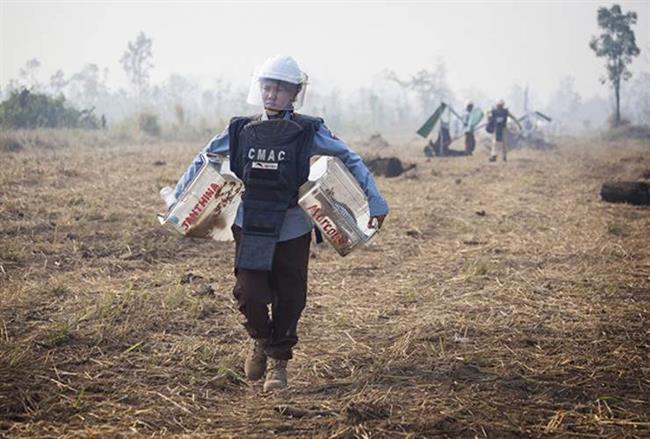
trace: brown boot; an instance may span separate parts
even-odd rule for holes
[[[264,391],[270,391],[283,389],[287,387],[287,373],[286,369],[288,361],[286,360],[279,360],[272,358],[270,358],[269,366],[266,377],[264,385]]]
[[[246,377],[250,380],[258,380],[263,377],[267,367],[267,356],[264,350],[268,341],[267,339],[251,339],[244,367]]]

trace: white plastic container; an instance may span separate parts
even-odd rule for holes
[[[166,215],[158,215],[159,222],[188,237],[211,238],[218,241],[229,241],[233,239],[230,227],[234,220],[241,199],[242,183],[230,170],[228,159],[203,154],[201,157],[203,161],[199,170],[178,199],[169,207]],[[170,201],[169,191],[164,188],[160,192],[168,205]]]
[[[299,194],[299,204],[311,218],[331,245],[343,256],[347,255],[357,247],[366,243],[373,237],[378,229],[367,227],[370,218],[368,204],[365,194],[353,176],[339,159],[335,157],[323,156],[312,164],[308,181],[301,186]]]

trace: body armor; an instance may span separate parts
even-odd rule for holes
[[[309,173],[309,162],[314,136],[322,120],[292,113],[291,119],[282,119],[260,120],[256,118],[234,118],[229,126],[231,170],[244,182],[245,191],[242,197],[243,211],[242,236],[235,262],[236,269],[271,271],[275,248],[287,209],[297,204],[298,188],[307,180]]]
[[[503,141],[503,134],[507,124],[507,120],[509,113],[508,108],[496,108],[492,110],[492,115],[494,122],[494,129],[496,136],[496,141]]]

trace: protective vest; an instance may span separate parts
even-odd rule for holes
[[[497,108],[492,109],[492,115],[494,122],[494,127],[497,141],[503,141],[503,135],[504,129],[507,124],[507,120],[509,113],[507,108]]]
[[[323,120],[297,114],[293,114],[290,120],[281,119],[259,120],[259,118],[238,117],[232,119],[229,128],[230,169],[244,182],[245,191],[242,197],[243,211],[242,235],[235,261],[235,267],[241,269],[270,271],[278,237],[288,208],[297,204],[299,187],[308,179],[311,152],[314,136]]]

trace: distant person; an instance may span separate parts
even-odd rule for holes
[[[427,158],[438,157],[457,157],[466,155],[464,151],[458,151],[450,148],[452,141],[448,122],[441,121],[437,137],[435,141],[429,140],[429,142],[424,148],[424,153]]]
[[[298,341],[297,326],[306,302],[312,220],[297,204],[298,189],[308,178],[311,155],[328,155],[338,157],[353,175],[369,199],[370,227],[380,228],[388,211],[388,206],[377,190],[373,177],[360,157],[326,127],[322,119],[294,112],[303,104],[308,79],[291,56],[277,56],[267,60],[252,80],[247,102],[259,106],[262,114],[232,118],[228,127],[206,145],[200,153],[230,154],[230,168],[243,181],[245,190],[232,230],[236,242],[235,265],[236,283],[233,292],[245,321],[244,325],[251,339],[244,367],[248,380],[260,380],[265,374],[264,391],[287,388],[287,363],[292,357],[292,348]],[[198,154],[176,186],[176,199],[183,192],[201,166],[202,159]]]
[[[470,126],[472,112],[474,108],[474,104],[471,100],[467,100],[465,104],[465,111],[462,120],[464,129],[465,137],[465,155],[472,155],[476,145],[475,135],[474,134],[473,127]]]
[[[438,136],[436,140],[432,145],[436,156],[448,156],[450,151],[449,147],[452,141],[450,132],[449,123],[441,120]]]
[[[507,123],[508,117],[512,117],[506,107],[503,99],[499,99],[496,104],[496,107],[492,108],[488,116],[488,120],[487,131],[493,135],[493,139],[491,153],[489,161],[493,162],[497,160],[497,148],[501,148],[503,161],[507,161],[507,154],[508,144],[507,135],[508,137]]]

